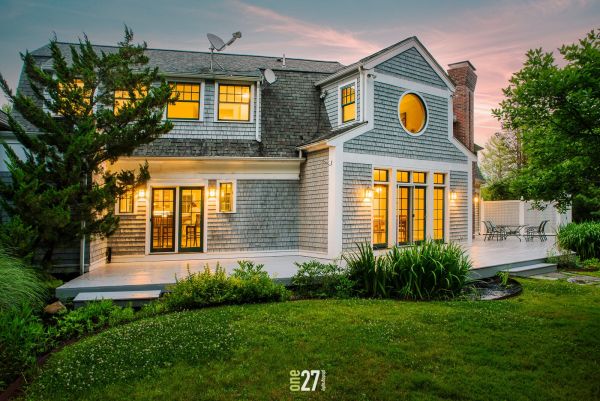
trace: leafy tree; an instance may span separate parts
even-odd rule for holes
[[[481,169],[487,180],[494,182],[502,180],[514,174],[514,172],[523,167],[524,163],[520,141],[515,133],[504,131],[495,133],[487,142],[482,153]]]
[[[498,118],[510,129],[522,132],[523,148],[528,163],[518,175],[515,186],[524,197],[532,200],[553,202],[562,210],[571,205],[575,196],[582,196],[591,199],[600,199],[600,33],[593,30],[576,44],[564,45],[558,50],[564,61],[562,68],[556,61],[553,54],[544,52],[540,49],[530,50],[523,68],[512,76],[509,86],[503,90],[505,98],[493,113]]]
[[[52,73],[40,68],[29,51],[23,55],[24,71],[34,94],[33,98],[21,93],[13,93],[0,74],[0,85],[16,112],[35,127],[39,133],[30,135],[12,115],[8,118],[11,129],[24,148],[26,156],[25,160],[20,160],[12,149],[4,143],[4,148],[8,156],[12,182],[0,184],[0,200],[11,221],[3,226],[5,232],[0,238],[13,237],[19,241],[18,253],[35,251],[43,264],[48,264],[57,245],[71,243],[85,236],[106,236],[114,232],[118,224],[118,218],[114,213],[114,201],[128,186],[138,184],[148,178],[147,164],[136,171],[111,172],[105,167],[120,157],[130,155],[136,147],[154,140],[171,129],[172,123],[163,121],[163,112],[171,96],[170,87],[157,69],[148,67],[148,59],[145,54],[146,44],[133,44],[133,32],[125,26],[125,38],[113,50],[97,52],[87,37],[70,47],[70,58],[63,54],[55,38],[50,43]],[[129,99],[115,107],[115,91],[123,91]],[[22,238],[24,233],[32,233],[30,244]]]

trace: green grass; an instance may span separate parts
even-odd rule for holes
[[[320,300],[211,308],[150,318],[111,329],[67,347],[50,358],[40,375],[29,388],[28,397],[32,399],[123,400],[185,400],[204,399],[227,400],[509,400],[591,400],[600,398],[600,288],[560,282],[524,280],[524,293],[521,297],[495,302],[405,302],[389,300]],[[289,392],[289,372],[293,369],[325,369],[327,391],[301,394]]]

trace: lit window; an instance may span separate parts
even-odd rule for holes
[[[434,184],[441,184],[441,185],[445,184],[445,175],[441,173],[434,173]]]
[[[89,105],[93,94],[91,90],[86,90],[82,79],[74,79],[71,83],[67,84],[59,83],[58,88],[60,101],[65,103],[59,110],[60,114],[65,114],[70,107],[80,114],[85,112],[87,108],[83,105]],[[76,93],[83,98],[81,100],[82,104],[77,104],[77,102],[70,102],[73,98],[72,94]]]
[[[397,171],[397,181],[400,183],[409,183],[410,181],[410,172],[408,171]]]
[[[388,171],[384,169],[374,169],[373,178],[374,181],[381,182],[388,182]]]
[[[355,89],[354,84],[341,88],[341,99],[342,121],[343,123],[351,121],[356,119]]]
[[[219,212],[234,212],[233,186],[233,182],[221,182],[219,185]]]
[[[118,114],[119,110],[124,107],[132,101],[129,91],[121,90],[116,90],[114,94],[114,105],[113,109],[115,114]],[[146,96],[147,92],[146,90],[136,90],[134,93],[134,100],[137,101]]]
[[[223,121],[250,121],[250,85],[231,85],[219,84],[218,107],[218,120]]]
[[[374,184],[373,209],[373,218],[372,222],[373,236],[373,248],[387,248],[388,218],[388,184]]]
[[[125,192],[121,195],[120,195],[118,200],[119,206],[119,213],[133,213],[134,205],[134,190],[132,186],[128,186]]]
[[[425,106],[421,98],[415,94],[411,93],[406,93],[401,99],[399,106],[399,115],[401,123],[405,130],[411,133],[420,133],[423,129],[427,120],[427,115]]]
[[[444,240],[444,224],[445,192],[445,188],[441,187],[435,187],[434,190],[433,227],[433,234],[434,240]]]
[[[413,182],[416,183],[426,183],[426,173],[422,172],[413,172]]]
[[[172,94],[171,103],[168,104],[167,109],[167,119],[199,119],[200,109],[200,84],[192,83],[171,83]]]

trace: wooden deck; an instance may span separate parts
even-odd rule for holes
[[[74,279],[64,284],[56,290],[57,297],[63,299],[75,297],[79,292],[134,291],[163,290],[167,285],[175,283],[176,279],[186,276],[188,271],[195,272],[203,269],[207,263],[213,268],[218,262],[230,273],[237,265],[237,258],[220,258],[218,259],[188,260],[156,261],[148,262],[124,262],[107,264]],[[480,238],[475,239],[471,247],[466,248],[473,262],[472,276],[476,278],[491,277],[501,270],[543,262],[550,250],[554,248],[554,238],[549,236],[547,242],[541,242],[537,239],[533,242],[527,242],[512,238],[502,241],[484,241]],[[299,256],[271,256],[273,257],[251,258],[255,263],[264,264],[266,271],[278,281],[287,282],[296,272],[295,262],[303,262],[315,259],[326,263],[330,260]]]

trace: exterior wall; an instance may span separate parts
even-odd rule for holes
[[[365,242],[365,241],[370,243],[372,235],[371,229],[372,207],[372,203],[364,200],[364,190],[372,187],[372,165],[368,164],[350,163],[344,161],[343,168],[343,207],[342,248],[343,252],[355,249],[355,244]]]
[[[256,103],[252,109],[251,122],[217,122],[215,114],[215,92],[216,86],[214,81],[206,81],[202,84],[204,87],[204,96],[201,100],[201,107],[203,110],[203,121],[195,121],[173,120],[174,129],[164,136],[166,138],[191,138],[214,139],[247,139],[252,140],[256,139]],[[256,89],[254,87],[254,97],[253,102],[256,102]]]
[[[434,86],[445,88],[446,86],[443,81],[431,67],[418,51],[413,47],[390,59],[378,65],[375,69],[376,72],[384,72],[415,81],[419,81]]]
[[[468,181],[469,177],[467,172],[459,171],[450,171],[450,191],[456,193],[456,200],[449,199],[449,213],[450,241],[468,241],[468,203],[471,197],[468,191]]]
[[[344,144],[344,152],[363,153],[404,158],[453,162],[467,162],[467,157],[448,139],[449,103],[445,98],[424,93],[419,93],[425,100],[428,111],[428,121],[426,129],[421,135],[415,136],[405,132],[398,117],[398,103],[401,96],[407,89],[375,81],[374,86],[374,129],[349,141]]]
[[[361,119],[361,86],[360,78],[359,74],[347,77],[328,85],[323,88],[324,91],[327,91],[327,95],[324,100],[325,110],[328,116],[333,129],[362,120]],[[340,124],[339,116],[340,106],[340,85],[348,82],[356,79],[355,97],[356,107],[356,120],[354,120],[345,124]]]
[[[119,226],[117,230],[108,240],[108,245],[112,250],[112,256],[123,256],[142,255],[145,253],[146,229],[146,201],[138,198],[136,192],[134,199],[134,213],[130,214],[121,214]]]
[[[328,211],[329,149],[323,150],[308,154],[306,162],[301,167],[300,175],[299,200],[299,249],[318,252],[327,252],[328,238]]]
[[[106,253],[108,246],[108,238],[93,238],[90,243],[90,270],[92,270],[97,266],[103,264],[106,260]]]
[[[214,202],[209,203],[208,217],[207,252],[244,251],[286,250],[298,249],[298,211],[299,185],[297,180],[238,180],[236,193],[237,199],[236,213],[217,213]]]

